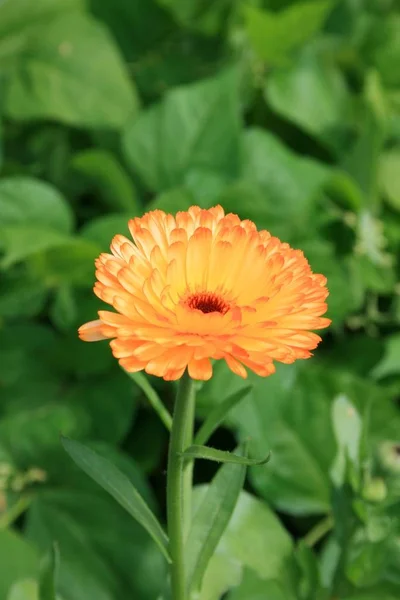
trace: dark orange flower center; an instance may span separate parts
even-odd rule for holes
[[[222,298],[214,293],[195,293],[191,295],[187,298],[186,303],[191,309],[196,309],[206,314],[208,313],[217,312],[224,314],[229,310],[229,304]]]

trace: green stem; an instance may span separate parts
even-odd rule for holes
[[[175,406],[169,448],[167,476],[167,508],[168,530],[172,563],[170,567],[171,579],[171,590],[173,600],[186,600],[186,591],[184,555],[185,532],[188,526],[188,521],[192,473],[192,470],[185,465],[182,454],[191,443],[193,434],[194,402],[195,398],[193,381],[186,372],[180,380]]]
[[[184,538],[186,539],[189,533],[191,521],[191,514],[193,477],[194,461],[184,461],[183,466],[183,510]],[[193,444],[194,430],[195,406],[195,389],[193,380],[190,380],[190,389],[186,400],[187,404],[187,424],[184,442],[184,451]]]
[[[147,379],[141,372],[133,373],[129,373],[125,371],[130,378],[142,389],[152,407],[158,415],[168,431],[171,431],[172,423],[172,418],[170,414],[167,409],[162,402],[159,396]]]
[[[328,516],[322,520],[312,529],[304,536],[303,541],[308,547],[312,547],[318,542],[333,528],[334,522],[332,514]]]
[[[16,520],[21,515],[27,510],[29,506],[32,501],[32,497],[28,495],[22,495],[5,513],[1,515],[0,520],[0,530],[8,527],[13,524]]]

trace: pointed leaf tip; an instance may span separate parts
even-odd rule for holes
[[[187,459],[200,459],[209,460],[222,463],[230,463],[251,466],[264,465],[270,460],[271,452],[265,457],[261,459],[253,459],[246,456],[241,456],[227,451],[223,451],[206,446],[194,445],[188,448],[182,455]]]
[[[52,546],[51,550],[44,558],[41,562],[38,586],[38,600],[56,600],[56,582],[59,563],[59,551],[58,546],[55,542]]]

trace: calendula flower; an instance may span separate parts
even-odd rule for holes
[[[232,371],[242,377],[247,377],[246,367],[261,376],[268,376],[275,371],[273,361],[288,363],[309,357],[322,338],[310,331],[329,326],[330,320],[322,317],[327,308],[325,301],[328,294],[325,277],[312,271],[302,252],[292,248],[264,230],[258,231],[253,222],[225,213],[220,205],[205,211],[194,205],[186,212],[178,212],[175,217],[160,210],[152,211],[128,222],[133,241],[117,234],[111,242],[111,254],[101,254],[97,261],[95,292],[99,298],[113,307],[116,312],[98,311],[99,319],[83,325],[79,330],[80,338],[88,342],[111,338],[111,350],[124,369],[130,372],[144,371],[168,380],[180,379],[186,368],[193,379],[206,380],[212,376],[211,359],[224,359]]]

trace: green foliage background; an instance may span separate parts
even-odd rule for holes
[[[232,449],[240,439],[250,437],[254,455],[273,450],[270,464],[252,469],[231,522],[208,569],[200,600],[218,600],[224,592],[229,600],[394,600],[400,597],[400,449],[395,443],[400,437],[400,290],[399,285],[400,201],[400,12],[392,0],[0,0],[0,529],[0,600],[35,600],[39,558],[57,541],[61,559],[58,587],[62,600],[156,600],[165,583],[165,564],[148,535],[106,495],[75,468],[60,446],[59,432],[89,444],[125,471],[163,520],[167,436],[140,388],[118,369],[106,344],[83,344],[77,340],[76,327],[94,317],[101,304],[92,294],[94,257],[106,249],[113,234],[126,232],[127,219],[156,207],[172,212],[196,204],[207,207],[218,203],[305,251],[314,269],[328,275],[330,328],[314,359],[283,367],[267,380],[250,376],[251,391],[211,442],[222,449]],[[214,405],[247,384],[217,365],[214,379],[199,389],[198,413],[199,423]],[[153,379],[151,383],[171,407],[174,387]],[[206,482],[214,471],[199,465],[195,481]]]

